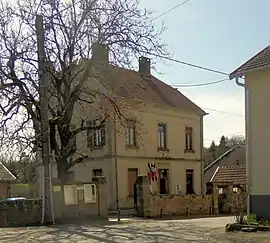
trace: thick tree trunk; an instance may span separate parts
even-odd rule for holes
[[[58,180],[62,183],[72,182],[73,181],[72,174],[68,169],[68,160],[66,159],[62,159],[60,160],[56,160],[57,166]]]

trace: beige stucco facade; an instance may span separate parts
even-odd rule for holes
[[[117,182],[118,184],[119,207],[131,207],[133,203],[132,198],[128,197],[128,168],[138,169],[138,175],[146,175],[148,171],[148,162],[156,161],[158,169],[169,169],[169,176],[168,181],[169,193],[176,194],[176,185],[180,185],[183,193],[185,193],[186,187],[186,170],[193,170],[194,174],[193,185],[195,194],[201,194],[202,190],[201,176],[203,167],[201,158],[202,140],[202,118],[187,111],[166,106],[142,105],[137,104],[131,109],[125,111],[125,116],[136,119],[138,133],[136,147],[127,147],[125,144],[125,138],[123,124],[116,120],[109,119],[106,124],[106,142],[105,146],[91,151],[87,148],[86,133],[81,133],[77,135],[77,145],[78,153],[85,153],[89,154],[90,158],[72,168],[71,171],[74,171],[74,180],[82,182],[87,181],[91,181],[94,169],[102,169],[102,173],[108,180],[108,190],[109,204],[112,209],[116,207]],[[167,151],[158,151],[157,146],[157,127],[158,123],[163,123],[167,124]],[[193,147],[194,153],[185,153],[185,127],[193,127]],[[86,114],[90,114],[90,108],[88,113],[84,110],[77,109],[75,117],[79,118]],[[79,124],[80,120],[73,119]],[[53,171],[57,171],[55,165]],[[55,178],[58,175],[53,173]]]
[[[249,127],[249,145],[248,143],[249,151],[249,158],[250,160],[248,168],[250,188],[250,193],[254,195],[270,195],[270,187],[269,189],[270,180],[269,173],[270,169],[270,165],[269,161],[270,157],[269,152],[269,147],[270,131],[269,127],[270,121],[270,113],[266,110],[270,102],[270,97],[269,93],[270,89],[270,69],[265,69],[251,72],[246,74],[245,81],[247,92],[249,93],[246,102],[249,103],[249,124],[247,124]]]
[[[248,71],[244,74],[245,80],[242,85],[239,79],[237,79],[238,85],[243,86],[245,90],[246,135],[246,154],[248,190],[249,195],[248,200],[248,212],[261,218],[270,219],[270,212],[269,208],[270,198],[270,179],[269,175],[270,167],[269,158],[270,160],[269,150],[270,128],[269,130],[270,119],[270,115],[268,111],[268,107],[270,99],[269,93],[270,87],[270,70],[268,66],[264,68],[260,68]]]

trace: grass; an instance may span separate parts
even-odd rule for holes
[[[263,220],[258,218],[256,215],[252,214],[250,215],[248,215],[246,220],[247,224],[256,224],[262,226],[266,226],[270,227],[270,221]]]

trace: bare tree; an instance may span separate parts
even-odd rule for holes
[[[80,133],[91,130],[99,129],[108,117],[115,113],[120,119],[123,115],[118,100],[111,92],[98,89],[92,90],[86,89],[88,83],[95,79],[101,80],[105,85],[106,81],[105,69],[96,69],[92,58],[92,48],[95,43],[104,44],[109,47],[111,64],[131,68],[133,59],[148,53],[167,56],[166,46],[161,42],[161,36],[164,31],[164,27],[156,30],[153,24],[150,12],[140,9],[138,0],[71,0],[67,1],[57,0],[19,0],[14,4],[1,1],[0,8],[1,12],[0,21],[0,91],[1,103],[0,107],[2,144],[7,149],[17,149],[19,144],[22,151],[35,151],[41,139],[40,122],[40,110],[38,90],[38,75],[35,24],[36,13],[43,13],[45,25],[45,42],[48,78],[50,82],[50,100],[49,104],[50,120],[50,135],[51,147],[54,152],[54,159],[57,163],[58,175],[60,179],[64,180],[65,174],[71,167],[87,158],[88,154],[80,154],[72,144],[73,139]],[[74,110],[78,105],[92,107],[97,102],[106,103],[98,110],[103,113],[97,125],[90,125],[82,119],[80,126],[72,126],[72,120],[74,116]]]
[[[235,192],[232,196],[231,205],[235,214],[235,218],[237,223],[242,224],[244,223],[246,214],[247,212],[247,207],[248,193],[247,186],[245,185],[241,185],[237,187],[237,192]]]

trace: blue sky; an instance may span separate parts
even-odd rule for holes
[[[165,42],[169,45],[169,50],[174,53],[173,58],[195,64],[230,73],[244,62],[269,44],[270,36],[270,13],[269,15],[270,4],[270,0],[228,0],[224,1],[218,0],[190,0],[190,1],[155,21],[158,28],[163,21],[168,29],[164,37]],[[234,81],[229,81],[222,83],[203,87],[189,88],[178,88],[181,92],[201,107],[219,110],[237,114],[228,114],[206,110],[210,114],[204,118],[204,140],[206,147],[210,144],[212,139],[218,142],[222,134],[227,136],[238,135],[243,135],[245,131],[244,112],[244,90],[236,85]],[[156,65],[161,74],[156,74],[160,79],[169,84],[192,84],[208,82],[226,78],[225,76],[188,67],[177,63],[169,62],[165,66],[161,61]],[[153,11],[153,15],[157,16],[170,9],[185,0],[156,1],[152,0],[141,0],[142,6]]]

